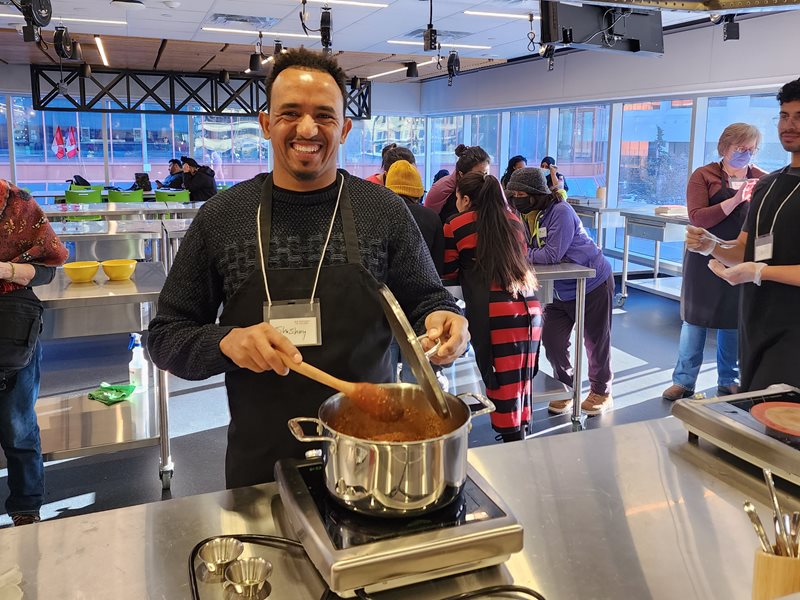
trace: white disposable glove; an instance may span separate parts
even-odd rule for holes
[[[707,237],[708,233],[705,229],[689,225],[686,229],[686,235],[685,239],[687,248],[689,251],[704,255],[710,255],[717,243]]]
[[[726,281],[731,285],[737,285],[745,283],[754,283],[761,286],[761,276],[763,269],[768,265],[760,262],[745,262],[735,266],[728,268],[716,259],[709,260],[708,266],[715,274]]]

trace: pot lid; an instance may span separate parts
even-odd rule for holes
[[[381,304],[393,334],[399,345],[403,360],[408,363],[418,383],[423,389],[427,398],[436,412],[443,418],[449,418],[450,412],[443,391],[440,386],[430,363],[412,327],[397,300],[387,286],[382,284],[378,288]]]

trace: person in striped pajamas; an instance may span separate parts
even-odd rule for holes
[[[445,244],[445,259],[443,278],[460,281],[466,304],[466,313],[478,364],[488,397],[496,404],[496,411],[490,416],[493,428],[505,442],[524,439],[532,418],[532,380],[538,368],[538,353],[542,322],[540,303],[535,296],[536,278],[527,257],[527,238],[524,227],[507,203],[500,183],[494,176],[472,172],[461,177],[456,185],[457,214],[450,217],[444,226]]]

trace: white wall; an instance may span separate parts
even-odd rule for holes
[[[445,78],[422,83],[421,111],[427,115],[451,112],[584,102],[601,100],[700,94],[734,91],[774,90],[782,84],[800,76],[800,11],[769,15],[741,22],[741,40],[722,42],[722,27],[709,27],[665,36],[665,53],[661,58],[595,51],[578,52],[556,58],[554,71],[548,72],[545,60],[507,65],[456,77],[449,89]]]

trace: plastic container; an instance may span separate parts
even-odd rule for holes
[[[148,390],[150,381],[149,372],[149,362],[145,359],[144,352],[141,342],[141,335],[137,333],[132,333],[130,337],[129,348],[132,352],[132,359],[129,364],[129,383],[136,386],[136,392]]]

